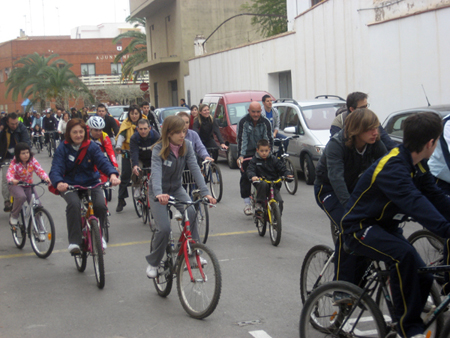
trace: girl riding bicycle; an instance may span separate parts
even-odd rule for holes
[[[14,202],[9,221],[11,226],[17,226],[19,214],[25,199],[30,203],[32,191],[30,187],[25,187],[17,186],[18,182],[33,183],[33,171],[43,180],[49,183],[50,181],[48,176],[37,161],[33,156],[30,146],[24,142],[16,144],[15,151],[15,157],[11,162],[8,170],[6,176],[8,183],[13,184],[8,186],[10,194],[14,197]]]
[[[182,201],[190,201],[190,197],[183,188],[181,182],[183,172],[186,164],[193,175],[195,181],[199,188],[202,197],[207,197],[211,204],[215,204],[217,200],[210,196],[199,168],[197,162],[191,143],[189,141],[185,141],[184,120],[178,116],[169,116],[163,122],[160,140],[153,146],[152,155],[152,174],[150,179],[149,192],[150,205],[156,225],[156,232],[151,246],[154,250],[146,258],[149,264],[146,271],[148,279],[157,277],[157,270],[165,251],[168,242],[171,229],[169,216],[167,210],[167,206],[170,195]],[[189,219],[192,220],[191,229],[194,240],[199,241],[199,237],[196,224],[195,209],[189,206],[188,211]],[[175,207],[180,211],[183,211],[183,207],[179,205]]]
[[[120,184],[117,171],[113,166],[105,157],[98,146],[89,140],[86,126],[83,120],[74,118],[68,122],[64,142],[56,151],[53,160],[51,170],[49,175],[53,186],[60,192],[67,204],[66,210],[66,214],[69,242],[69,250],[71,254],[76,254],[80,253],[80,246],[82,242],[81,215],[81,201],[80,196],[76,193],[67,191],[69,185],[93,186],[98,184],[100,176],[97,168],[108,176],[113,186]],[[105,222],[107,210],[102,189],[103,188],[99,187],[92,190],[92,197],[95,216],[99,218],[102,225]]]

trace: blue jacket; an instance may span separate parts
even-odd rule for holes
[[[49,176],[53,186],[56,187],[58,183],[63,182],[71,185],[92,186],[99,183],[100,174],[94,166],[95,166],[107,176],[114,174],[118,175],[118,172],[104,155],[98,145],[93,142],[89,143],[87,152],[83,160],[80,165],[76,166],[75,161],[82,147],[77,151],[66,141],[59,145],[54,156]]]
[[[130,147],[132,167],[139,166],[139,160],[143,162],[143,167],[150,167],[151,165],[152,152],[151,147],[153,144],[157,142],[160,137],[159,133],[151,129],[148,135],[145,139],[141,137],[137,130],[131,137],[130,140]]]
[[[203,160],[207,157],[209,156],[209,155],[199,136],[195,131],[188,129],[186,134],[185,139],[189,140],[192,144],[195,154],[202,158]]]
[[[431,174],[425,160],[423,160],[414,166],[412,160],[411,153],[401,144],[374,163],[360,178],[347,204],[341,223],[344,233],[350,234],[377,224],[387,231],[392,232],[396,231],[400,222],[404,221],[406,216],[410,216],[426,228],[440,236],[446,238],[450,238],[450,198],[443,193],[435,184],[435,180]]]

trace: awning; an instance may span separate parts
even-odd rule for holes
[[[30,101],[28,98],[24,100],[21,105],[23,107],[27,106],[30,102]]]

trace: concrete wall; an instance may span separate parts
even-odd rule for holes
[[[369,93],[369,103],[382,120],[394,110],[427,105],[421,85],[425,87],[431,104],[450,103],[450,40],[446,37],[450,31],[450,9],[442,5],[436,9],[436,0],[420,1],[422,5],[416,12],[401,2],[388,7],[396,16],[384,21],[380,19],[378,9],[362,9],[385,5],[386,1],[380,4],[378,0],[355,0],[349,1],[327,0],[295,18],[293,33],[245,46],[193,59],[189,63],[190,75],[185,78],[186,90],[190,90],[193,102],[198,102],[206,93],[229,90],[266,90],[278,98],[277,73],[291,70],[293,95],[296,100],[309,99],[321,94],[335,94],[345,97],[349,92],[360,91]]]

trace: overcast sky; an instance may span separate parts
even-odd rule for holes
[[[14,39],[18,37],[20,33],[20,29],[23,29],[27,35],[69,35],[72,28],[83,25],[97,25],[103,23],[120,22],[124,22],[130,11],[129,0],[77,0],[73,1],[67,0],[0,0],[2,16],[0,20],[0,43]]]

